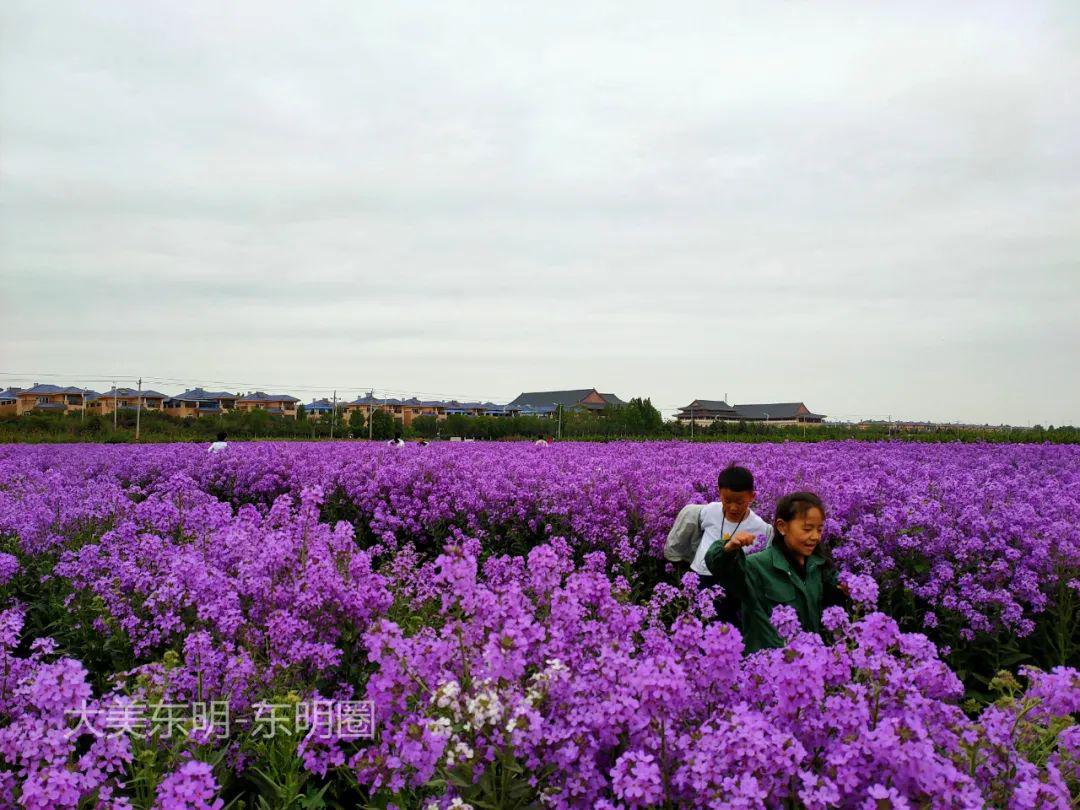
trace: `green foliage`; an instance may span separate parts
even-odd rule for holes
[[[1023,759],[1043,770],[1054,756],[1059,757],[1058,768],[1073,797],[1080,797],[1080,760],[1063,745],[1059,746],[1059,734],[1075,722],[1075,718],[1067,716],[1055,716],[1041,710],[1042,698],[1026,696],[1018,679],[1008,671],[1000,671],[989,683],[989,691],[997,697],[993,703],[1015,717],[1011,738],[1015,741],[1017,750]],[[1000,739],[989,738],[984,728],[977,739],[962,742],[969,771],[973,776],[987,760],[995,757],[1000,744]],[[999,786],[996,792],[991,792],[992,806],[1009,806],[1013,797],[1009,786],[1016,775],[1015,766],[1009,766],[995,780]],[[978,705],[969,701],[965,708],[976,710]]]
[[[532,439],[560,433],[563,439],[602,441],[626,439],[691,439],[701,442],[716,441],[760,442],[854,440],[875,441],[1029,443],[1080,444],[1080,428],[1064,426],[1017,428],[935,426],[909,432],[883,422],[864,425],[816,424],[784,426],[742,421],[720,421],[690,430],[690,426],[673,421],[664,423],[649,399],[634,398],[625,405],[592,412],[581,409],[566,409],[551,417],[521,416],[502,417],[451,415],[436,422],[429,416],[418,416],[407,429],[387,411],[375,411],[372,438],[386,440],[398,429],[403,435],[429,438],[455,436],[485,440]],[[257,410],[183,419],[158,412],[142,412],[140,438],[143,442],[211,442],[219,431],[225,430],[231,439],[329,439],[331,419],[313,420],[306,412],[293,418]],[[115,428],[111,416],[43,413],[0,416],[0,442],[134,442],[135,412],[129,409],[119,412]],[[367,438],[367,424],[363,414],[357,411],[344,421],[338,419],[334,437]]]
[[[92,684],[100,691],[109,686],[110,674],[132,668],[136,662],[132,646],[126,634],[113,618],[101,598],[86,591],[75,591],[67,578],[51,576],[59,551],[32,555],[24,554],[14,536],[0,537],[0,550],[15,555],[21,563],[17,574],[8,582],[0,587],[0,604],[21,603],[27,607],[22,636],[25,641],[50,636],[57,644],[58,653],[80,659],[87,668]],[[96,525],[79,527],[71,531],[64,550],[75,551],[88,543],[94,542],[112,526],[109,522],[103,522]]]
[[[412,433],[418,436],[429,439],[436,437],[439,433],[439,425],[437,417],[430,415],[422,415],[413,419],[410,428]]]
[[[244,772],[245,781],[250,783],[244,794],[257,810],[276,810],[280,808],[297,808],[301,810],[314,810],[328,806],[323,798],[332,783],[319,779],[306,769],[296,750],[298,742],[306,731],[295,724],[296,708],[301,699],[294,692],[268,701],[271,705],[292,707],[283,723],[276,728],[273,736],[250,733],[245,736],[242,749],[255,764]]]
[[[357,409],[352,411],[348,417],[348,429],[349,435],[353,438],[366,438],[367,434],[367,426],[365,414],[361,410]]]
[[[378,409],[373,412],[371,429],[372,433],[372,438],[378,440],[385,440],[393,438],[396,431],[401,431],[402,427],[400,421],[394,418],[387,410]]]

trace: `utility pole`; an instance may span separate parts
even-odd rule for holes
[[[695,423],[694,410],[692,405],[690,409],[691,421],[690,425],[691,431],[691,439],[693,440],[695,432]]]
[[[82,399],[82,406],[80,414],[80,422],[84,422],[85,420],[86,397],[86,393],[84,388],[81,395]]]
[[[113,413],[114,417],[113,423],[114,431],[117,427],[117,396],[118,394],[115,379],[112,383],[114,396],[114,409]]]
[[[336,403],[337,401],[336,390],[334,390],[332,400],[332,414],[331,421],[330,438],[332,441],[334,434],[334,430],[336,418]]]
[[[136,416],[136,426],[135,439],[138,443],[140,435],[140,426],[141,404],[142,399],[141,390],[142,381],[140,376],[138,383],[138,390]]]
[[[373,438],[373,415],[374,411],[373,406],[373,391],[369,391],[367,398],[368,409],[367,414],[368,418],[369,434],[368,438],[370,442]]]

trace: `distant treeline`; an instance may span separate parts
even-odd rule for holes
[[[558,435],[563,439],[602,441],[625,439],[692,439],[696,441],[751,441],[897,440],[925,442],[965,442],[1080,443],[1080,428],[1037,425],[1029,428],[928,426],[913,430],[881,422],[867,425],[833,424],[782,426],[751,422],[717,422],[705,428],[664,421],[648,399],[633,399],[625,406],[609,408],[600,413],[565,411],[560,419],[529,416],[494,417],[451,415],[440,421],[432,416],[415,417],[408,428],[386,411],[375,411],[370,428],[363,413],[340,414],[337,418],[308,419],[302,412],[297,419],[255,411],[182,419],[154,411],[140,414],[140,442],[210,442],[222,430],[233,440],[278,439],[287,440],[364,439],[387,440],[399,432],[406,438],[442,439],[456,437],[486,440],[527,440]],[[0,417],[0,442],[134,442],[136,415],[134,410],[119,411],[115,427],[112,415],[30,413]]]

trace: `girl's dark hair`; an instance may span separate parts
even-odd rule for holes
[[[774,529],[776,520],[789,521],[797,517],[802,517],[814,508],[820,510],[824,518],[825,511],[822,501],[816,494],[809,492],[795,492],[782,497],[777,503],[774,515]]]
[[[774,533],[772,542],[791,560],[791,556],[788,551],[782,534],[776,524],[780,520],[788,522],[797,517],[803,517],[812,509],[819,509],[824,518],[825,511],[822,501],[816,494],[804,491],[789,494],[783,497],[778,501],[775,509],[773,525]],[[820,542],[814,552],[824,557],[827,566],[832,565],[832,559],[824,545]]]

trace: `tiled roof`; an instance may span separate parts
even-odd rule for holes
[[[734,407],[739,417],[747,419],[794,419],[800,416],[805,417],[824,418],[824,415],[812,413],[802,402],[776,403],[736,404]]]
[[[124,388],[117,388],[99,394],[95,394],[93,398],[109,399],[114,398],[134,398],[140,396],[138,389]],[[168,395],[149,389],[144,389],[141,393],[142,398],[158,398],[167,399]]]
[[[724,400],[710,400],[696,399],[690,405],[682,407],[685,410],[691,407],[714,410],[733,410],[733,407]]]
[[[575,390],[536,392],[524,392],[508,404],[516,406],[539,406],[560,405],[566,408],[581,405],[584,399],[595,391],[595,389],[579,389]],[[613,394],[602,394],[597,392],[608,404],[615,405],[625,404],[620,398]],[[590,407],[599,407],[594,405]]]
[[[195,401],[216,400],[223,399],[234,400],[238,399],[238,395],[227,392],[208,392],[201,388],[194,388],[172,397],[173,400],[190,401]]]
[[[97,394],[89,389],[83,389],[69,386],[65,387],[47,384],[36,384],[32,387],[18,392],[19,395],[80,395],[85,394],[89,396]]]
[[[236,398],[238,402],[299,402],[299,399],[286,394],[269,394],[259,391]]]

